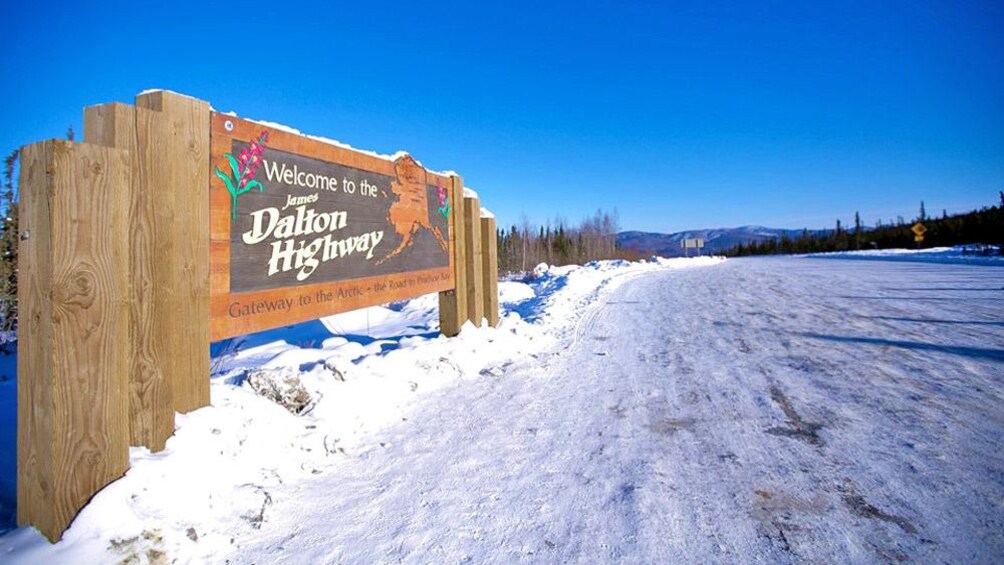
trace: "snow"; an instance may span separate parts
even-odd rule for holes
[[[303,133],[300,129],[272,121],[244,118],[248,121],[277,130],[309,138],[322,143],[368,155],[383,160],[392,162],[404,156],[411,155],[406,151],[400,150],[390,154],[384,154],[369,150],[359,149],[348,144],[331,138]],[[191,96],[166,89],[153,88],[142,91],[137,96],[158,92],[167,92],[188,98],[195,99]],[[448,170],[439,172],[428,169],[429,171],[446,177],[457,176],[456,171]],[[211,107],[214,112],[236,118],[240,117],[236,111],[219,112]],[[416,159],[416,163],[423,167],[422,163]]]
[[[393,162],[405,156],[410,156],[409,152],[401,150],[397,151],[392,154],[384,154],[373,151],[356,148],[346,143],[337,140],[322,136],[307,134],[296,128],[283,124],[271,121],[245,118],[248,121],[273,129],[304,137],[340,148],[368,155],[386,161]],[[444,176],[456,176],[455,172],[450,170],[439,172],[428,169],[431,172]],[[240,116],[238,116],[236,112],[231,111],[222,113],[236,118]],[[415,162],[420,166],[425,166],[415,158]]]
[[[275,122],[247,118],[248,121],[259,124],[272,129],[282,131],[296,135],[303,136],[333,146],[361,153],[384,160],[392,162],[404,156],[410,155],[405,151],[398,151],[392,154],[383,154],[372,151],[359,149],[340,141],[325,137],[306,134],[295,128]],[[236,114],[230,113],[227,115],[232,115],[236,117]],[[421,167],[423,165],[416,160]]]
[[[817,258],[832,258],[841,259],[897,261],[935,263],[964,264],[1004,265],[1004,257],[996,246],[956,246],[952,247],[937,247],[921,249],[890,249],[835,252],[810,254],[806,256]]]
[[[495,216],[491,211],[484,207],[480,207],[480,218],[495,218]]]
[[[400,150],[390,154],[383,154],[369,150],[359,149],[340,141],[326,137],[307,134],[296,128],[276,122],[246,118],[248,121],[262,125],[270,128],[305,137],[330,145],[368,155],[383,160],[392,162],[404,156],[411,155],[406,151]],[[154,88],[141,91],[137,96],[158,92],[166,92],[187,98],[196,99],[192,96],[165,89]],[[436,171],[429,169],[429,171],[446,177],[457,176],[456,172],[452,170]],[[236,118],[240,117],[235,110],[217,113]],[[416,158],[415,162],[424,167]]]
[[[437,336],[436,295],[241,338],[214,348],[212,406],[178,417],[177,431],[161,454],[133,448],[128,475],[97,494],[59,543],[51,546],[29,527],[0,536],[0,560],[13,563],[150,562],[162,554],[168,562],[299,563],[450,562],[705,562],[866,561],[985,562],[997,559],[1004,529],[1004,455],[1001,450],[1004,347],[1002,270],[980,266],[791,258],[716,259],[707,257],[643,262],[604,261],[580,267],[538,266],[532,280],[500,282],[502,313],[499,328],[466,328],[457,339]],[[249,370],[295,370],[315,403],[300,417],[255,393],[244,381]],[[10,381],[0,384],[1,399],[10,398]]]
[[[478,198],[478,193],[473,189],[465,186],[463,190],[463,197],[466,198]]]
[[[148,94],[160,92],[166,92],[178,96],[194,100],[197,99],[189,95],[177,92],[172,90],[166,89],[153,88],[144,90],[137,95],[137,97],[142,96]]]
[[[0,555],[13,562],[98,562],[127,557],[112,545],[140,555],[152,548],[185,561],[217,561],[220,555],[232,553],[258,534],[254,518],[267,500],[283,500],[279,492],[287,484],[332,471],[348,453],[358,457],[380,447],[370,441],[372,435],[407,418],[419,398],[434,397],[442,388],[483,379],[482,371],[554,345],[559,330],[604,287],[641,272],[709,265],[721,260],[650,263],[600,262],[585,268],[557,267],[531,283],[504,282],[499,284],[503,311],[498,329],[465,327],[460,338],[447,339],[438,335],[438,297],[433,294],[385,307],[376,307],[244,337],[214,345],[211,407],[177,416],[177,430],[164,451],[153,455],[143,448],[133,448],[128,475],[99,492],[58,544],[50,545],[33,529],[19,528],[0,538]],[[294,416],[278,405],[256,395],[244,381],[249,370],[295,368],[315,402],[305,416]],[[13,380],[0,383],[4,405],[15,403],[16,387]],[[14,450],[10,450],[6,472],[12,488]],[[14,418],[6,422],[12,447]],[[187,528],[193,528],[199,542],[191,541]],[[266,508],[269,524],[277,516]]]

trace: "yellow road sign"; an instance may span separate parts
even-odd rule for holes
[[[915,242],[919,243],[924,241],[924,236],[922,235],[916,235],[914,239],[915,239]]]
[[[915,235],[922,238],[927,229],[922,223],[918,222],[911,227],[911,229]]]

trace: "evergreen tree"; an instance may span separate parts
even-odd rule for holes
[[[862,225],[860,217],[859,212],[855,212],[854,220],[855,224],[853,238],[853,248],[858,251],[861,247],[861,241]]]
[[[5,160],[4,176],[3,217],[0,221],[0,331],[15,331],[17,326],[17,300],[18,246],[18,201],[14,183],[15,169],[18,165],[19,151],[15,150]]]

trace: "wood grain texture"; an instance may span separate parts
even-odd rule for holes
[[[52,279],[50,197],[53,182],[48,173],[52,170],[52,142],[31,145],[21,149],[19,230],[22,237],[31,236],[19,242],[18,329],[18,352],[17,521],[19,525],[35,525],[51,539],[58,535],[58,528],[50,510],[53,500],[53,448],[54,418],[52,402],[53,383],[51,345],[53,341],[52,304],[50,299]]]
[[[133,149],[135,137],[135,114],[133,106],[114,102],[84,107],[84,139],[85,143],[128,150]]]
[[[440,320],[440,332],[449,338],[458,335],[463,324],[467,319],[467,303],[466,284],[467,276],[465,247],[463,243],[465,231],[463,217],[464,204],[463,197],[463,179],[459,176],[451,176],[450,201],[454,205],[450,220],[450,236],[453,252],[451,256],[454,275],[454,288],[440,293],[439,298]]]
[[[497,327],[499,319],[498,268],[496,218],[480,218],[481,247],[482,257],[483,304],[484,314],[490,327]]]
[[[171,389],[171,400],[175,411],[186,412],[209,405],[209,195],[210,108],[207,102],[164,91],[156,91],[136,97],[136,145],[139,204],[150,216],[152,245],[143,250],[151,267],[153,290],[152,314],[155,334],[166,346],[161,366]]]
[[[76,514],[97,491],[123,474],[129,465],[127,350],[120,345],[128,339],[127,276],[128,198],[131,170],[129,152],[104,147],[61,141],[49,141],[24,147],[21,184],[23,229],[31,234],[22,244],[22,284],[18,290],[25,332],[19,342],[18,523],[35,525],[49,540],[56,541]]]
[[[220,339],[314,319],[327,315],[359,309],[375,304],[382,304],[399,300],[403,297],[416,296],[436,292],[448,287],[452,272],[447,268],[402,273],[357,279],[228,295],[224,297],[216,297],[211,308],[213,335]],[[272,305],[290,304],[277,310]],[[241,313],[243,308],[250,308],[248,315]]]
[[[454,270],[456,274],[455,287],[458,298],[457,303],[457,315],[459,320],[458,329],[468,319],[468,307],[465,289],[468,283],[467,266],[467,252],[464,244],[467,231],[465,227],[464,214],[466,208],[463,195],[464,182],[461,176],[452,176],[453,189],[452,200],[455,207],[453,214],[453,228],[455,229]]]
[[[467,319],[479,328],[483,324],[484,316],[484,283],[482,273],[482,263],[480,211],[480,203],[478,198],[468,198],[464,197],[464,240],[465,254],[467,305]]]
[[[130,201],[129,220],[129,337],[128,341],[129,365],[130,445],[145,446],[153,452],[162,451],[166,441],[174,433],[175,417],[170,384],[162,367],[163,360],[169,355],[163,333],[170,329],[165,316],[157,316],[155,294],[161,287],[154,284],[153,246],[156,235],[153,217],[154,193],[141,189],[141,175],[132,175],[128,196]],[[84,108],[84,133],[86,142],[130,151],[132,167],[138,171],[138,154],[136,150],[136,108],[118,102]]]
[[[234,336],[281,326],[360,308],[454,288],[456,267],[454,251],[459,247],[453,229],[446,239],[449,261],[446,266],[396,273],[238,292],[234,291],[231,279],[234,275],[231,263],[231,197],[224,183],[213,175],[208,196],[210,204],[210,334],[213,341]],[[234,140],[245,141],[258,138],[264,130],[268,132],[267,150],[276,150],[395,178],[400,159],[392,161],[245,120],[214,113],[211,117],[211,162],[207,172],[217,165],[225,167],[224,153],[233,151]],[[450,187],[453,179],[431,171],[425,171],[427,185]],[[249,314],[231,315],[248,307]],[[327,295],[335,297],[321,302],[318,298]],[[277,309],[271,307],[284,304],[291,305]]]

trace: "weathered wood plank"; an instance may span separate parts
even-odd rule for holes
[[[121,103],[114,102],[84,107],[84,141],[87,143],[128,150],[133,149],[135,137],[135,112],[132,106]]]
[[[453,251],[452,262],[455,284],[454,289],[439,293],[440,323],[440,330],[443,335],[450,337],[458,335],[463,324],[467,319],[467,298],[466,289],[467,273],[466,266],[465,233],[463,187],[463,179],[458,176],[451,176],[450,201],[453,208],[450,220],[450,236]]]
[[[349,311],[370,306],[376,301],[380,303],[397,301],[420,294],[436,292],[449,287],[450,271],[446,268],[420,271],[414,271],[346,281],[329,282],[290,288],[281,288],[234,295],[229,301],[213,300],[211,311],[212,321],[212,334],[215,339],[244,334],[284,325],[318,318],[319,316]],[[289,304],[278,309],[270,311],[256,306],[266,304]],[[246,311],[242,312],[242,308],[252,308],[258,312]]]
[[[52,303],[50,299],[52,274],[50,201],[49,196],[53,189],[52,178],[47,174],[53,169],[52,142],[29,145],[21,149],[19,230],[23,240],[19,242],[18,327],[18,344],[17,519],[19,525],[35,525],[51,539],[60,533],[52,512],[54,478],[53,460],[52,367]]]
[[[467,319],[479,327],[483,324],[484,314],[484,285],[482,273],[481,227],[480,220],[480,203],[478,198],[464,197],[464,228],[465,266],[467,282],[466,292],[467,296]]]
[[[162,368],[170,385],[173,409],[179,412],[186,412],[209,405],[209,180],[210,108],[207,102],[164,91],[157,91],[136,96],[137,159],[140,179],[138,187],[149,199],[145,204],[152,212],[152,280],[155,288],[153,306],[158,327],[155,331],[164,341],[170,354],[162,358]]]
[[[57,540],[81,507],[102,487],[121,476],[128,469],[128,351],[120,345],[128,339],[127,277],[128,195],[131,171],[129,152],[99,146],[50,140],[24,148],[21,185],[23,199],[22,218],[29,237],[22,242],[22,284],[19,289],[24,334],[19,341],[18,523],[35,525],[49,540]]]
[[[129,357],[130,440],[132,445],[145,446],[154,452],[163,450],[166,440],[174,433],[175,415],[170,385],[162,368],[163,361],[171,352],[163,350],[168,343],[162,333],[170,329],[163,322],[170,312],[158,317],[154,293],[161,288],[154,283],[154,260],[153,243],[156,236],[152,210],[156,204],[156,192],[142,189],[139,175],[134,175],[129,192],[129,293],[130,315],[128,347]],[[133,167],[138,168],[138,155],[136,149],[136,108],[119,102],[85,107],[84,120],[85,141],[129,151]]]
[[[482,273],[484,314],[490,327],[498,326],[499,317],[497,240],[496,223],[495,218],[489,217],[480,218],[481,231]]]

